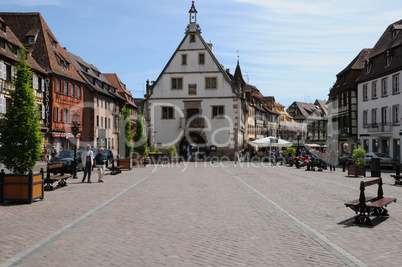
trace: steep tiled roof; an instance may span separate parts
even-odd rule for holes
[[[86,62],[80,57],[66,50],[66,53],[76,69],[83,79],[91,89],[110,97],[117,98],[124,100],[124,98],[119,95],[115,86],[111,85],[105,76],[93,65]]]
[[[389,25],[377,42],[373,48],[371,52],[368,60],[368,64],[371,65],[371,69],[368,73],[364,70],[358,81],[363,81],[376,78],[383,75],[397,71],[402,69],[402,20],[398,21]],[[387,65],[387,54],[391,56],[391,60],[389,65]]]
[[[363,49],[349,64],[347,67],[337,74],[337,79],[334,85],[331,89],[329,95],[330,98],[347,91],[352,89],[356,90],[357,86],[357,80],[363,70],[365,65],[365,61],[369,58],[372,49]]]
[[[292,107],[297,109],[301,112],[292,117],[295,120],[303,120],[307,119],[318,120],[326,118],[327,114],[327,108],[323,109],[321,105],[323,104],[325,108],[325,101],[316,100],[314,104],[295,101],[291,106]]]
[[[6,42],[8,42],[16,48],[13,49],[19,49],[22,45],[22,44],[11,29],[8,27],[7,23],[5,23],[1,16],[0,15],[0,20],[1,22],[6,24],[6,32],[1,31],[0,29],[0,38],[1,38]],[[16,54],[11,50],[9,45],[6,45],[5,48],[0,48],[0,55],[4,56],[14,61],[20,61],[20,57],[18,53]],[[38,65],[38,63],[34,60],[30,54],[27,54],[27,60],[32,69],[33,69],[41,73],[46,74],[46,71]]]
[[[103,74],[110,84],[116,88],[118,93],[123,97],[124,97],[127,103],[137,108],[137,106],[135,103],[131,93],[127,90],[125,84],[121,82],[120,78],[114,73],[106,73],[104,74]]]
[[[50,74],[53,73],[73,79],[83,83],[82,79],[74,67],[68,59],[68,57],[63,49],[41,15],[39,12],[29,13],[17,13],[1,12],[0,15],[6,23],[7,23],[21,43],[26,44],[28,50],[32,56],[43,69]],[[28,44],[28,39],[29,35],[34,33],[37,32],[36,42],[32,45]]]

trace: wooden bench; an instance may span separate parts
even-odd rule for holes
[[[355,223],[360,224],[371,224],[371,221],[369,217],[372,214],[378,216],[388,216],[388,211],[384,207],[393,202],[396,202],[397,198],[387,198],[383,197],[382,178],[378,178],[367,182],[361,181],[360,186],[360,198],[346,203],[345,202],[345,206],[350,208],[356,212],[360,214],[355,217]],[[378,184],[378,189],[376,197],[366,196],[364,192],[366,187],[374,184]]]
[[[49,191],[53,190],[53,183],[57,181],[58,181],[58,185],[63,187],[67,185],[66,180],[73,176],[70,174],[65,174],[64,171],[64,166],[61,162],[60,164],[49,165],[47,166],[46,177],[44,181],[45,185],[44,189],[46,190],[44,191]]]
[[[115,175],[121,173],[121,170],[124,166],[119,165],[120,166],[115,166],[118,165],[119,162],[119,159],[112,159],[111,162],[112,163],[112,167],[110,168],[112,176],[113,175]],[[117,162],[117,164],[114,163]]]

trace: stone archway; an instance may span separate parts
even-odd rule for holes
[[[182,139],[179,145],[180,145],[179,150],[179,155],[182,156],[187,159],[187,148],[189,144],[196,144],[199,148],[200,151],[205,151],[207,148],[207,141],[206,143],[207,138],[204,132],[196,133],[198,132],[191,132],[188,134],[189,140],[185,135]]]

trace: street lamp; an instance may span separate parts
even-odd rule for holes
[[[300,149],[299,151],[300,141],[301,133],[300,129],[297,129],[297,138],[298,142],[297,151],[296,155],[299,156],[299,153]]]
[[[79,132],[79,123],[78,125],[77,121],[73,121],[73,125],[71,128],[71,132],[74,136],[75,140],[74,147],[74,156],[72,164],[73,172],[73,179],[77,179],[77,161],[76,157],[77,149],[77,136]]]

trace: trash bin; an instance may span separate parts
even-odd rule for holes
[[[371,177],[381,177],[380,159],[381,158],[372,158],[371,161],[370,165],[371,169]]]

